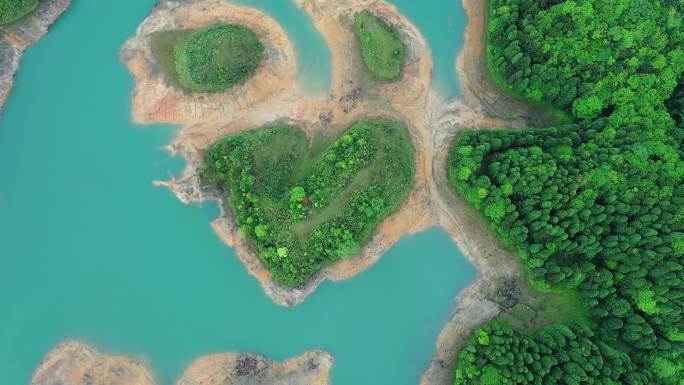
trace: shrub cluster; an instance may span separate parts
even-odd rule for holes
[[[13,23],[35,11],[39,4],[39,0],[0,0],[0,25],[5,25]]]
[[[205,158],[206,165],[201,174],[204,183],[222,188],[228,195],[227,204],[233,212],[242,234],[250,241],[262,261],[270,270],[277,281],[288,286],[296,286],[303,283],[315,272],[327,264],[355,254],[370,237],[382,220],[397,209],[410,190],[414,178],[413,149],[407,130],[395,121],[379,118],[357,122],[327,149],[318,154],[311,154],[306,136],[300,129],[290,126],[280,126],[252,131],[224,138],[206,151]]]
[[[474,338],[461,353],[459,366],[456,372],[455,384],[460,385],[478,384],[483,385],[546,384],[620,384],[624,379],[633,376],[636,369],[625,352],[601,342],[596,342],[592,330],[582,325],[555,325],[548,327],[533,335],[524,335],[515,331],[507,324],[497,321],[493,321],[477,330]],[[658,368],[669,368],[667,361],[658,361]],[[666,376],[672,372],[662,372]]]
[[[367,11],[364,11],[355,16],[354,31],[361,49],[362,58],[366,66],[372,75],[380,80],[388,81],[396,79],[401,75],[405,59],[405,47],[395,27],[387,24],[380,18],[371,14]]]
[[[152,39],[152,49],[153,53],[164,69],[173,84],[189,91],[198,92],[220,92],[242,83],[254,74],[264,56],[264,48],[252,30],[244,26],[235,24],[216,24],[199,30],[183,31],[166,31],[154,35]]]
[[[556,128],[464,133],[457,139],[450,156],[450,177],[457,191],[479,210],[501,238],[520,257],[534,286],[545,291],[560,288],[577,291],[591,315],[592,325],[554,325],[529,336],[511,331],[506,325],[495,322],[476,332],[501,337],[484,346],[474,336],[460,355],[456,384],[488,383],[492,377],[503,384],[679,384],[684,375],[682,352],[684,339],[684,159],[682,125],[683,85],[676,85],[684,70],[684,3],[675,1],[491,0],[487,50],[494,75],[532,101],[546,101],[573,114],[576,123]],[[560,350],[542,341],[548,333],[560,330],[567,341]]]

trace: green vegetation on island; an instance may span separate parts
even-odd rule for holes
[[[488,27],[488,53],[493,76],[533,102],[546,102],[573,115],[575,123],[555,128],[469,132],[458,137],[450,155],[449,173],[456,190],[478,209],[501,239],[518,254],[534,287],[542,291],[569,290],[578,294],[590,316],[590,322],[555,323],[528,335],[498,319],[481,327],[459,355],[455,384],[581,384],[680,385],[684,383],[684,184],[683,83],[678,83],[684,71],[684,1],[581,0],[491,0]]]
[[[37,8],[39,4],[39,0],[0,0],[0,25],[5,25],[13,23],[34,12]]]
[[[360,46],[361,54],[363,60],[370,73],[379,80],[388,81],[394,80],[401,76],[405,60],[405,47],[396,28],[386,23],[380,18],[367,11],[364,11],[356,15],[353,29]]]
[[[219,188],[227,195],[227,205],[232,211],[242,236],[248,239],[263,263],[268,267],[276,281],[287,286],[301,285],[314,273],[327,264],[354,255],[371,236],[378,225],[404,201],[413,184],[414,174],[413,149],[408,131],[401,125],[384,117],[358,121],[345,131],[340,138],[323,151],[311,151],[306,135],[299,128],[291,126],[279,126],[252,131],[224,138],[205,152],[205,167],[201,173],[202,181]]]
[[[253,31],[245,26],[234,24],[216,24],[202,29],[194,30],[162,31],[154,35],[152,41],[152,51],[172,84],[188,91],[199,92],[218,92],[226,90],[238,84],[242,84],[255,73],[264,55],[264,48]]]

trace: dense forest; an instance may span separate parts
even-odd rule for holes
[[[590,322],[549,325],[530,335],[516,331],[502,321],[493,321],[479,329],[459,355],[455,384],[684,384],[684,316],[684,164],[682,124],[684,97],[684,2],[676,0],[567,0],[491,0],[488,27],[488,56],[493,76],[501,85],[532,102],[544,103],[573,115],[575,123],[554,128],[467,132],[458,137],[449,157],[450,177],[457,191],[480,211],[505,244],[516,250],[534,287],[543,291],[570,290],[579,294],[590,313]]]
[[[356,15],[353,29],[360,47],[362,59],[370,73],[376,78],[380,80],[387,81],[394,80],[401,76],[402,71],[405,59],[405,47],[396,28],[388,24],[383,20],[367,11],[364,11]]]
[[[244,26],[235,24],[215,24],[202,29],[194,30],[164,31],[153,35],[152,42],[152,50],[153,54],[164,70],[171,84],[186,90],[196,92],[220,92],[239,84],[243,83],[255,73],[264,55],[264,48],[252,30]]]
[[[271,271],[275,280],[287,286],[295,286],[303,283],[314,273],[327,264],[357,253],[383,219],[396,210],[406,197],[413,184],[414,170],[412,145],[407,129],[396,122],[381,117],[357,122],[347,129],[339,139],[322,151],[311,151],[306,135],[297,127],[279,126],[252,131],[224,138],[205,152],[205,165],[201,177],[206,184],[220,188],[227,197],[227,201],[242,235],[250,241],[262,261]]]
[[[0,25],[6,25],[15,22],[33,12],[37,9],[39,2],[38,0],[0,0]]]

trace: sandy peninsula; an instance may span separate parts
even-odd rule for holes
[[[49,28],[70,5],[73,0],[46,0],[41,2],[37,10],[32,14],[12,25],[8,26],[0,27],[0,114],[14,83],[14,78],[20,66],[21,59],[24,53],[29,47],[37,42],[47,33]]]
[[[325,351],[308,351],[300,356],[281,363],[275,362],[257,355],[233,353],[226,353],[201,357],[191,364],[176,384],[181,385],[329,385],[329,372],[333,363],[333,357]],[[155,385],[156,383],[150,372],[142,363],[122,357],[104,354],[87,345],[74,341],[59,344],[43,359],[31,378],[30,385],[81,385],[85,384],[96,385]]]

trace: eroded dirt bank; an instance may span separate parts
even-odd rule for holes
[[[241,385],[329,385],[329,372],[333,363],[333,357],[325,351],[308,351],[300,356],[281,363],[272,361],[258,355],[227,353],[201,357],[191,364],[176,384],[181,385],[222,385],[226,384]],[[73,341],[57,345],[43,360],[31,378],[30,385],[151,385],[157,384],[150,372],[142,363],[122,357],[103,354],[87,345]]]
[[[27,49],[43,37],[48,31],[48,29],[69,6],[73,0],[46,0],[41,2],[38,9],[33,13],[15,24],[8,26],[0,27],[1,38],[0,41],[0,115],[7,98],[14,84],[14,77],[19,69],[22,56]]]

